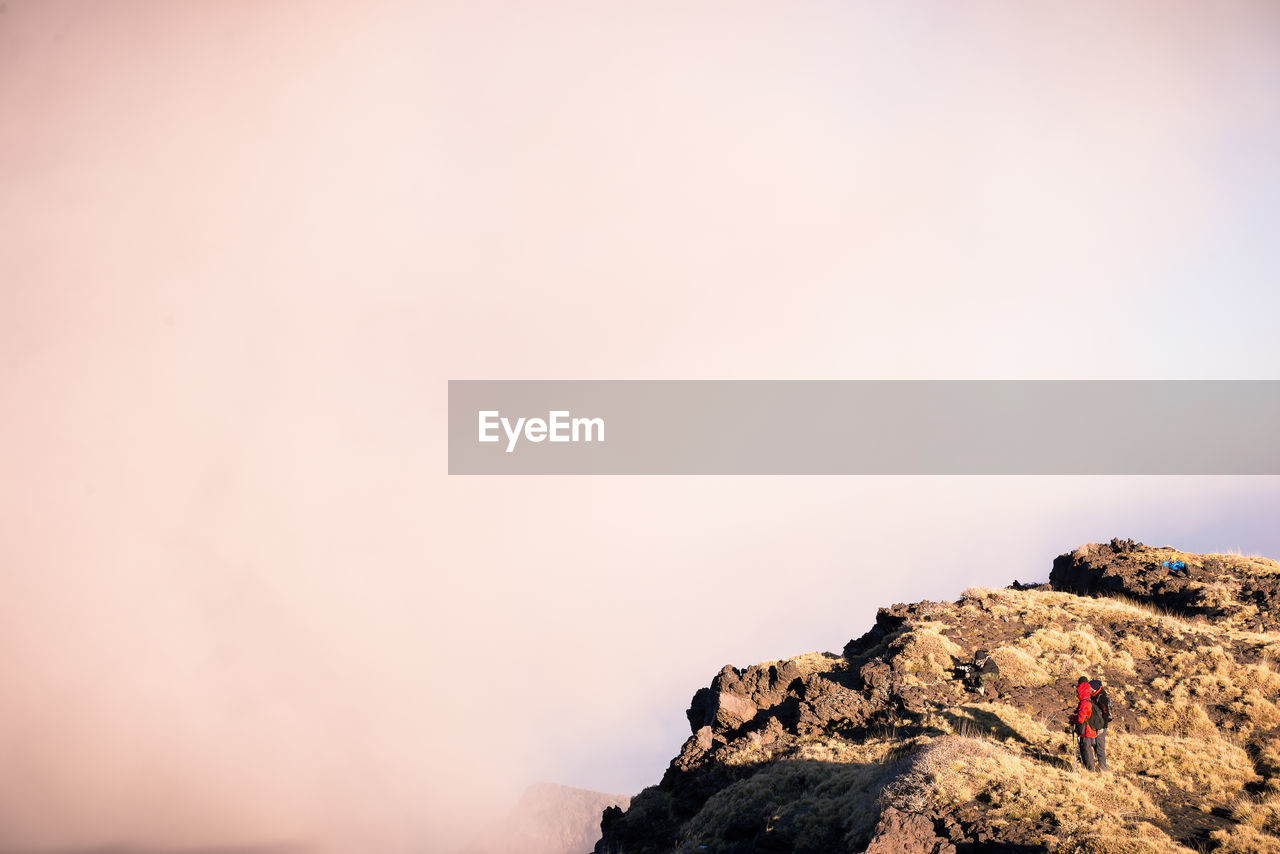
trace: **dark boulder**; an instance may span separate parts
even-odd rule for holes
[[[934,820],[930,817],[919,813],[908,813],[889,806],[882,814],[874,832],[871,842],[865,850],[865,854],[956,854],[957,848],[949,839],[937,833]]]

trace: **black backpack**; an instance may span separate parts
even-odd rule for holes
[[[1107,693],[1105,688],[1100,690],[1097,696],[1093,699],[1094,707],[1100,709],[1103,717],[1103,726],[1105,727],[1112,720],[1113,716],[1112,711]]]
[[[1102,704],[1095,699],[1091,701],[1092,710],[1087,724],[1095,731],[1100,731],[1106,728],[1106,718],[1102,708]]]
[[[1112,714],[1108,697],[1105,688],[1100,688],[1096,694],[1091,697],[1092,710],[1088,724],[1096,731],[1101,731],[1107,727],[1112,718]]]

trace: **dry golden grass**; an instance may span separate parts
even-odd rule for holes
[[[953,660],[964,657],[965,651],[943,634],[947,627],[937,622],[925,622],[913,626],[911,630],[893,641],[889,647],[895,671],[914,677],[924,684],[934,683],[953,679]]]
[[[1088,627],[1064,629],[1057,626],[1047,626],[1016,642],[1013,646],[1032,659],[1048,678],[1046,683],[1071,677],[1076,674],[1091,673],[1105,666],[1118,673],[1133,674],[1135,665],[1132,655],[1125,650],[1118,650],[1109,643],[1096,637]]]
[[[1188,553],[1165,547],[1147,547],[1140,554],[1142,562],[1153,562],[1158,564],[1164,562],[1181,561],[1190,567],[1199,568],[1214,560],[1224,565],[1229,569],[1243,574],[1259,576],[1265,575],[1280,574],[1280,562],[1258,555],[1245,555],[1237,553],[1220,553],[1198,554]]]
[[[1244,750],[1222,738],[1171,736],[1146,733],[1113,738],[1109,735],[1108,747],[1109,761],[1117,773],[1141,778],[1150,783],[1156,791],[1168,793],[1174,788],[1195,793],[1205,800],[1224,804],[1233,801],[1243,790],[1245,785],[1258,779]]]
[[[1280,562],[1260,555],[1244,555],[1236,553],[1220,553],[1196,556],[1192,555],[1184,555],[1184,560],[1188,557],[1204,559],[1218,559],[1233,569],[1250,575],[1261,576],[1280,574]]]
[[[696,849],[702,844],[714,851],[729,829],[744,823],[767,828],[778,822],[788,821],[791,843],[800,850],[820,850],[842,844],[850,849],[866,844],[880,813],[875,797],[892,770],[884,760],[899,744],[886,740],[853,745],[841,739],[810,739],[789,755],[767,765],[748,778],[733,783],[713,795],[685,829],[684,847]]]
[[[990,654],[1000,669],[1000,676],[1003,681],[1001,687],[1012,688],[1033,688],[1051,684],[1055,679],[1038,662],[1036,658],[1021,648],[1006,646],[1000,646],[991,650]]]
[[[982,603],[986,612],[997,618],[1014,619],[1029,628],[1060,626],[1066,621],[1090,623],[1100,620],[1134,622],[1174,634],[1196,629],[1211,636],[1218,628],[1202,617],[1188,617],[1145,601],[1119,596],[1092,598],[1061,592],[1042,590],[1021,591],[974,588],[966,592],[960,607]]]
[[[1280,725],[1280,710],[1275,703],[1254,689],[1250,689],[1244,696],[1228,705],[1228,710],[1247,719],[1250,728],[1241,728],[1242,733],[1247,736],[1252,729],[1270,729]]]
[[[1118,838],[1099,833],[1078,835],[1071,846],[1061,849],[1076,854],[1192,854],[1193,850],[1178,844],[1157,828],[1145,822],[1136,822],[1132,831]]]
[[[1037,841],[1051,850],[1073,850],[1087,838],[1097,837],[1115,840],[1136,839],[1158,851],[1182,850],[1150,822],[1164,820],[1164,815],[1139,784],[1122,776],[1076,774],[1067,768],[1037,760],[1012,745],[958,735],[940,737],[922,749],[906,771],[886,788],[883,802],[908,811],[951,812],[974,802],[985,804],[994,824],[1021,822],[1035,823],[1052,815],[1056,829]]]
[[[1254,764],[1256,771],[1264,777],[1263,786],[1272,792],[1280,792],[1280,736],[1273,734],[1268,737],[1261,738],[1255,742],[1256,754],[1254,758]]]
[[[1232,818],[1238,822],[1273,835],[1280,835],[1280,795],[1272,794],[1264,797],[1245,796],[1237,799],[1232,808]]]
[[[1056,829],[1037,841],[1052,851],[1146,851],[1162,854],[1189,851],[1158,828],[1168,820],[1160,806],[1165,796],[1192,793],[1210,803],[1235,803],[1238,820],[1252,829],[1225,835],[1216,843],[1236,851],[1270,851],[1275,839],[1265,835],[1280,829],[1280,796],[1258,802],[1241,797],[1246,784],[1257,779],[1243,750],[1220,738],[1188,738],[1154,735],[1116,739],[1110,744],[1112,775],[1096,775],[1071,770],[1068,762],[1046,760],[1046,753],[1056,746],[1059,755],[1068,755],[1072,739],[1048,729],[1019,710],[996,702],[963,706],[947,716],[955,733],[927,741],[904,773],[887,786],[883,802],[908,811],[952,812],[974,802],[983,804],[994,824],[1037,821],[1053,816]]]
[[[1062,738],[1055,732],[1051,732],[1043,722],[1035,719],[1025,711],[1006,703],[968,703],[929,716],[926,720],[926,725],[948,735],[958,735],[983,738],[994,741],[1019,743],[1051,749]]]
[[[933,714],[926,723],[947,735],[938,742],[963,738],[965,746],[924,753],[916,768],[891,788],[902,807],[953,809],[976,798],[999,817],[1015,822],[1048,813],[1077,816],[1076,824],[1045,843],[1051,850],[1186,851],[1156,826],[1167,820],[1153,799],[1202,797],[1206,806],[1240,800],[1247,784],[1260,781],[1250,757],[1240,746],[1251,734],[1280,728],[1280,676],[1273,664],[1280,656],[1273,635],[1230,631],[1211,620],[1182,617],[1145,604],[1105,598],[1091,599],[1047,591],[975,590],[966,591],[959,607],[1025,626],[1026,636],[992,649],[1010,702],[968,703]],[[1131,684],[1112,684],[1113,699],[1135,711],[1140,735],[1112,729],[1108,754],[1114,773],[1104,778],[1070,775],[1070,738],[1016,707],[1018,692],[1105,669],[1111,674],[1129,674]],[[1264,784],[1280,793],[1280,739],[1264,741],[1255,751]],[[1255,807],[1250,827],[1259,834],[1272,833],[1277,808],[1268,800]],[[1271,844],[1270,838],[1242,832],[1217,841],[1226,850],[1248,850],[1248,845]],[[1073,814],[1068,779],[1080,781],[1084,799]],[[1230,711],[1236,719],[1215,723],[1205,708],[1210,705]],[[1258,562],[1257,571],[1272,571],[1273,562]],[[1109,626],[1108,641],[1099,636],[1098,625]],[[1143,674],[1160,673],[1148,684]],[[1106,832],[1086,833],[1091,825]]]
[[[1280,839],[1260,831],[1247,825],[1237,825],[1227,830],[1218,830],[1211,833],[1211,838],[1217,847],[1213,848],[1214,854],[1280,854]]]
[[[1215,725],[1204,712],[1204,705],[1213,705],[1229,711],[1238,721],[1223,721],[1221,727],[1235,730],[1240,737],[1248,737],[1253,731],[1264,731],[1280,725],[1280,710],[1273,701],[1280,691],[1280,675],[1265,664],[1244,661],[1218,643],[1187,650],[1172,652],[1157,646],[1146,656],[1160,675],[1150,679],[1148,695],[1134,700],[1133,707],[1142,717],[1140,723],[1162,733],[1189,735],[1206,735]]]
[[[1162,734],[1189,737],[1209,738],[1215,734],[1216,728],[1202,706],[1183,703],[1172,703],[1161,700],[1151,700],[1144,698],[1136,701],[1133,707],[1138,714],[1139,725],[1143,728]]]
[[[784,664],[789,663],[795,664],[799,669],[802,677],[817,673],[823,673],[848,669],[848,661],[841,656],[830,652],[812,652],[788,658],[762,662],[760,666],[766,668],[772,665],[780,667]]]

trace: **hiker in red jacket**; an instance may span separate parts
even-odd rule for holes
[[[1097,732],[1089,723],[1094,709],[1091,700],[1091,689],[1087,677],[1081,676],[1077,684],[1077,694],[1079,701],[1076,711],[1073,717],[1079,748],[1080,757],[1087,769],[1091,771],[1097,771],[1094,750]]]

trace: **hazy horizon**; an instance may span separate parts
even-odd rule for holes
[[[1280,554],[1278,478],[449,478],[445,472],[447,379],[1278,379],[1276,220],[1280,220],[1280,11],[1271,3],[1070,4],[1056,7],[549,3],[196,4],[7,0],[0,20],[0,564],[0,757],[0,850],[301,843],[326,851],[448,851],[536,780],[628,795],[657,780],[687,733],[683,708],[720,667],[840,647],[870,627],[877,606],[1046,577],[1053,555],[1116,535],[1193,550]]]

